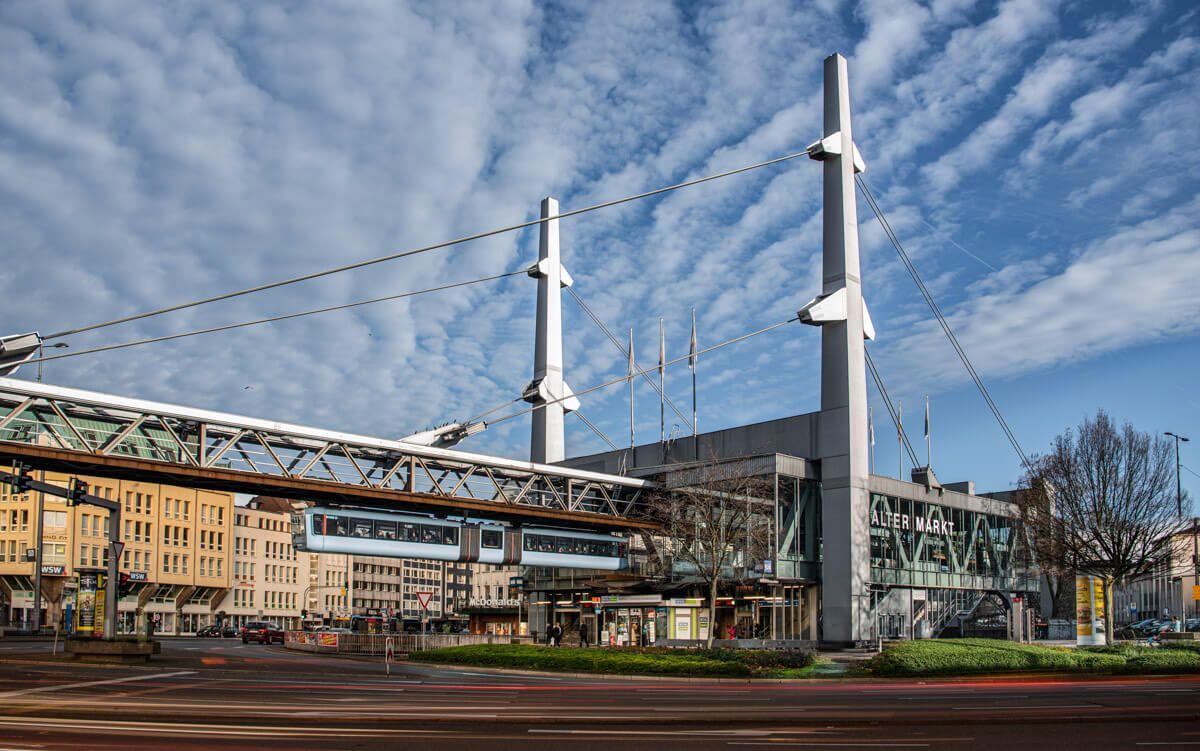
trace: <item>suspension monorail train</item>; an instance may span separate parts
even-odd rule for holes
[[[460,521],[418,515],[351,509],[314,507],[293,515],[293,546],[298,550],[389,557],[606,570],[620,570],[626,567],[628,540],[619,536],[542,527],[514,527],[487,521]]]

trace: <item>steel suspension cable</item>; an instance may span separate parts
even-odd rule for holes
[[[604,323],[590,308],[575,291],[572,287],[567,287],[568,292],[576,302],[588,316],[601,330],[624,357],[628,358],[628,350],[619,341],[611,331]],[[656,394],[662,396],[678,417],[690,426],[691,419],[680,410],[669,396],[661,392],[659,386],[649,374],[644,374],[643,379],[651,385]],[[635,359],[634,366],[636,370],[638,366]]]
[[[449,247],[522,229],[553,220],[563,219],[728,177],[803,157],[810,153],[807,149],[757,163],[710,175],[560,213],[554,216],[535,219],[472,234],[449,240],[281,280],[127,316],[49,334],[42,339],[49,340],[229,299],[323,277]]]
[[[883,402],[894,424],[914,467],[920,466],[919,461],[900,420],[898,412],[884,384],[880,374],[869,352],[864,348],[868,368],[880,394]]]
[[[658,366],[651,368],[640,369],[631,374],[610,380],[569,395],[546,401],[487,422],[488,426],[528,414],[545,407],[565,401],[573,396],[582,396],[616,384],[625,382],[642,374],[657,371]],[[699,350],[694,354],[698,356],[748,339],[800,320],[797,316],[785,320],[731,339],[710,346]],[[691,354],[669,360],[663,365],[666,367],[690,360]]]
[[[1033,472],[1033,467],[1014,434],[950,326],[916,268],[895,233],[864,179],[860,175],[856,175],[856,182],[906,268],[941,327],[996,420],[1024,466],[1028,471]]]
[[[326,307],[220,326],[102,346],[55,355],[26,360],[21,364],[28,364],[46,362],[102,352],[167,341],[205,334],[215,333],[301,317],[343,310],[377,303],[418,296],[430,293],[492,281],[526,273],[524,269],[466,281],[447,284],[425,289],[381,297],[340,305]]]
[[[573,413],[589,428],[599,437],[607,443],[612,450],[619,450],[618,446],[601,430],[594,424],[579,410],[574,410]]]

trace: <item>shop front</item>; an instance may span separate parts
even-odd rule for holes
[[[466,608],[461,608],[460,612],[469,617],[469,633],[479,635],[483,634],[505,636],[524,635],[526,624],[519,621],[520,611],[520,601],[514,598],[489,599],[470,598]]]

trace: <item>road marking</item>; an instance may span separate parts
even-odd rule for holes
[[[858,741],[795,741],[776,740],[764,742],[744,741],[729,741],[726,745],[743,746],[767,746],[772,747],[787,746],[857,748],[931,748],[930,743],[909,743]]]
[[[1100,704],[1077,704],[1073,705],[1008,705],[986,706],[954,707],[953,710],[968,711],[986,711],[999,710],[1022,709],[1035,709],[1100,708]]]
[[[10,698],[30,694],[114,684],[174,677],[195,674],[196,671],[180,671],[169,673],[163,673],[151,675],[132,676],[123,678],[68,684],[64,684],[12,691],[0,693],[0,698]]]
[[[1200,741],[1165,741],[1161,742],[1137,742],[1136,746],[1195,746],[1200,745]]]

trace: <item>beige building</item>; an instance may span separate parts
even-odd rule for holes
[[[139,628],[141,615],[156,616],[158,632],[188,633],[212,621],[216,604],[230,588],[233,494],[82,476],[93,495],[122,503],[120,538],[124,545],[119,568],[133,580],[133,592],[119,602],[120,628],[127,633]],[[0,486],[0,626],[23,628],[32,623],[35,562],[27,559],[36,542],[38,501],[43,505],[42,556],[43,621],[46,625],[65,624],[63,617],[73,601],[73,583],[77,571],[107,568],[109,551],[109,516],[106,510],[86,505],[68,507],[63,499],[38,493],[11,494],[8,484]],[[72,476],[53,472],[34,472],[35,479],[68,488]]]
[[[1155,569],[1152,575],[1113,589],[1114,623],[1121,625],[1144,619],[1165,617],[1200,618],[1200,561],[1194,557],[1200,549],[1200,516],[1180,523],[1179,530],[1171,538],[1172,556]]]
[[[224,621],[239,626],[254,620],[271,621],[286,629],[299,629],[311,569],[310,554],[296,552],[292,545],[289,506],[270,500],[254,499],[248,506],[234,508],[232,585],[215,608]]]

